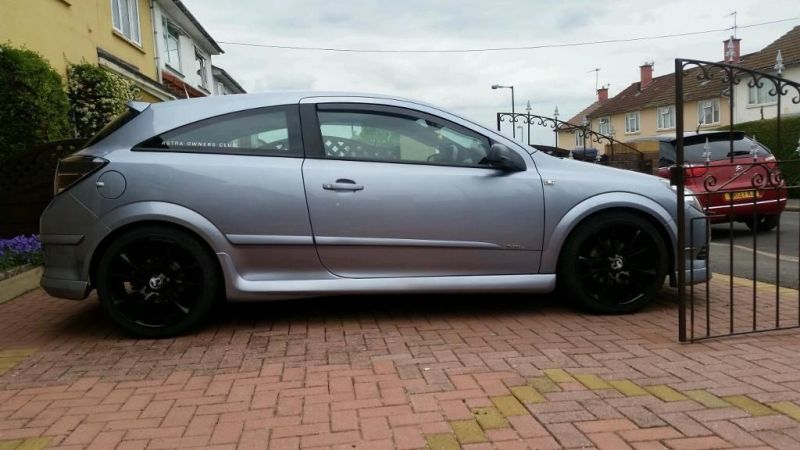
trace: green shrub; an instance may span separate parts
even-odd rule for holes
[[[78,138],[89,138],[95,134],[116,116],[124,111],[127,102],[138,97],[140,91],[133,84],[121,76],[95,65],[84,63],[70,65],[68,69],[68,94],[73,118],[77,132]]]
[[[797,150],[800,145],[800,116],[793,116],[781,118],[780,147],[778,146],[777,119],[768,119],[736,124],[734,128],[756,138],[758,142],[770,149],[779,161],[800,160]],[[796,162],[785,162],[780,165],[784,178],[789,186],[795,186],[800,184],[800,161]],[[792,189],[790,193],[792,197],[800,197],[800,191]]]
[[[69,121],[69,105],[62,78],[41,55],[30,50],[15,48],[5,44],[0,44],[0,157],[18,153],[42,143],[71,137],[71,129]]]

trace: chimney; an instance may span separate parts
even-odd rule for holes
[[[740,64],[740,45],[741,39],[736,38],[732,36],[727,40],[723,41],[724,47],[724,62],[731,64]]]
[[[640,66],[640,90],[644,90],[652,81],[653,77],[653,70],[654,62],[647,62]]]
[[[597,90],[597,98],[598,102],[603,102],[607,100],[608,100],[608,87],[602,87]]]

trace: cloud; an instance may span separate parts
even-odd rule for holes
[[[782,11],[792,11],[796,0],[762,0],[756,8],[750,0],[675,0],[668,2],[649,0],[609,0],[601,3],[591,0],[548,1],[472,0],[343,0],[334,2],[322,0],[240,0],[221,3],[216,0],[183,0],[217,41],[387,49],[408,48],[415,49],[519,46],[529,44],[578,42],[721,28],[733,25],[728,11],[738,10],[740,24],[779,19]],[[214,64],[226,69],[249,91],[303,89],[371,92],[399,95],[437,104],[494,128],[496,111],[510,109],[510,92],[489,89],[495,83],[515,85],[517,107],[520,111],[529,99],[536,113],[550,116],[557,105],[564,119],[578,112],[594,100],[595,78],[592,68],[601,67],[599,83],[610,83],[612,96],[638,79],[640,64],[648,59],[656,61],[656,75],[670,73],[674,57],[686,57],[716,60],[722,58],[722,41],[729,33],[724,32],[651,41],[534,50],[462,54],[369,54],[279,50],[221,44],[227,53],[213,58]],[[755,51],[774,40],[796,23],[741,29],[743,52]],[[550,140],[550,133],[542,132],[541,138]]]

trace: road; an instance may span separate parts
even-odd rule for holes
[[[709,260],[712,272],[726,274],[730,273],[730,265],[731,249],[733,254],[733,272],[735,276],[752,279],[754,274],[753,266],[755,255],[755,279],[774,284],[780,274],[779,285],[786,287],[797,288],[800,277],[800,212],[784,212],[781,219],[780,230],[758,233],[754,239],[753,233],[743,224],[736,223],[731,227],[730,223],[712,225],[710,252]]]

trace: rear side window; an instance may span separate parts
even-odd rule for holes
[[[161,134],[147,140],[136,146],[133,150],[256,155],[266,156],[302,157],[303,153],[300,136],[297,106],[282,106],[256,109],[227,114],[199,121]]]

